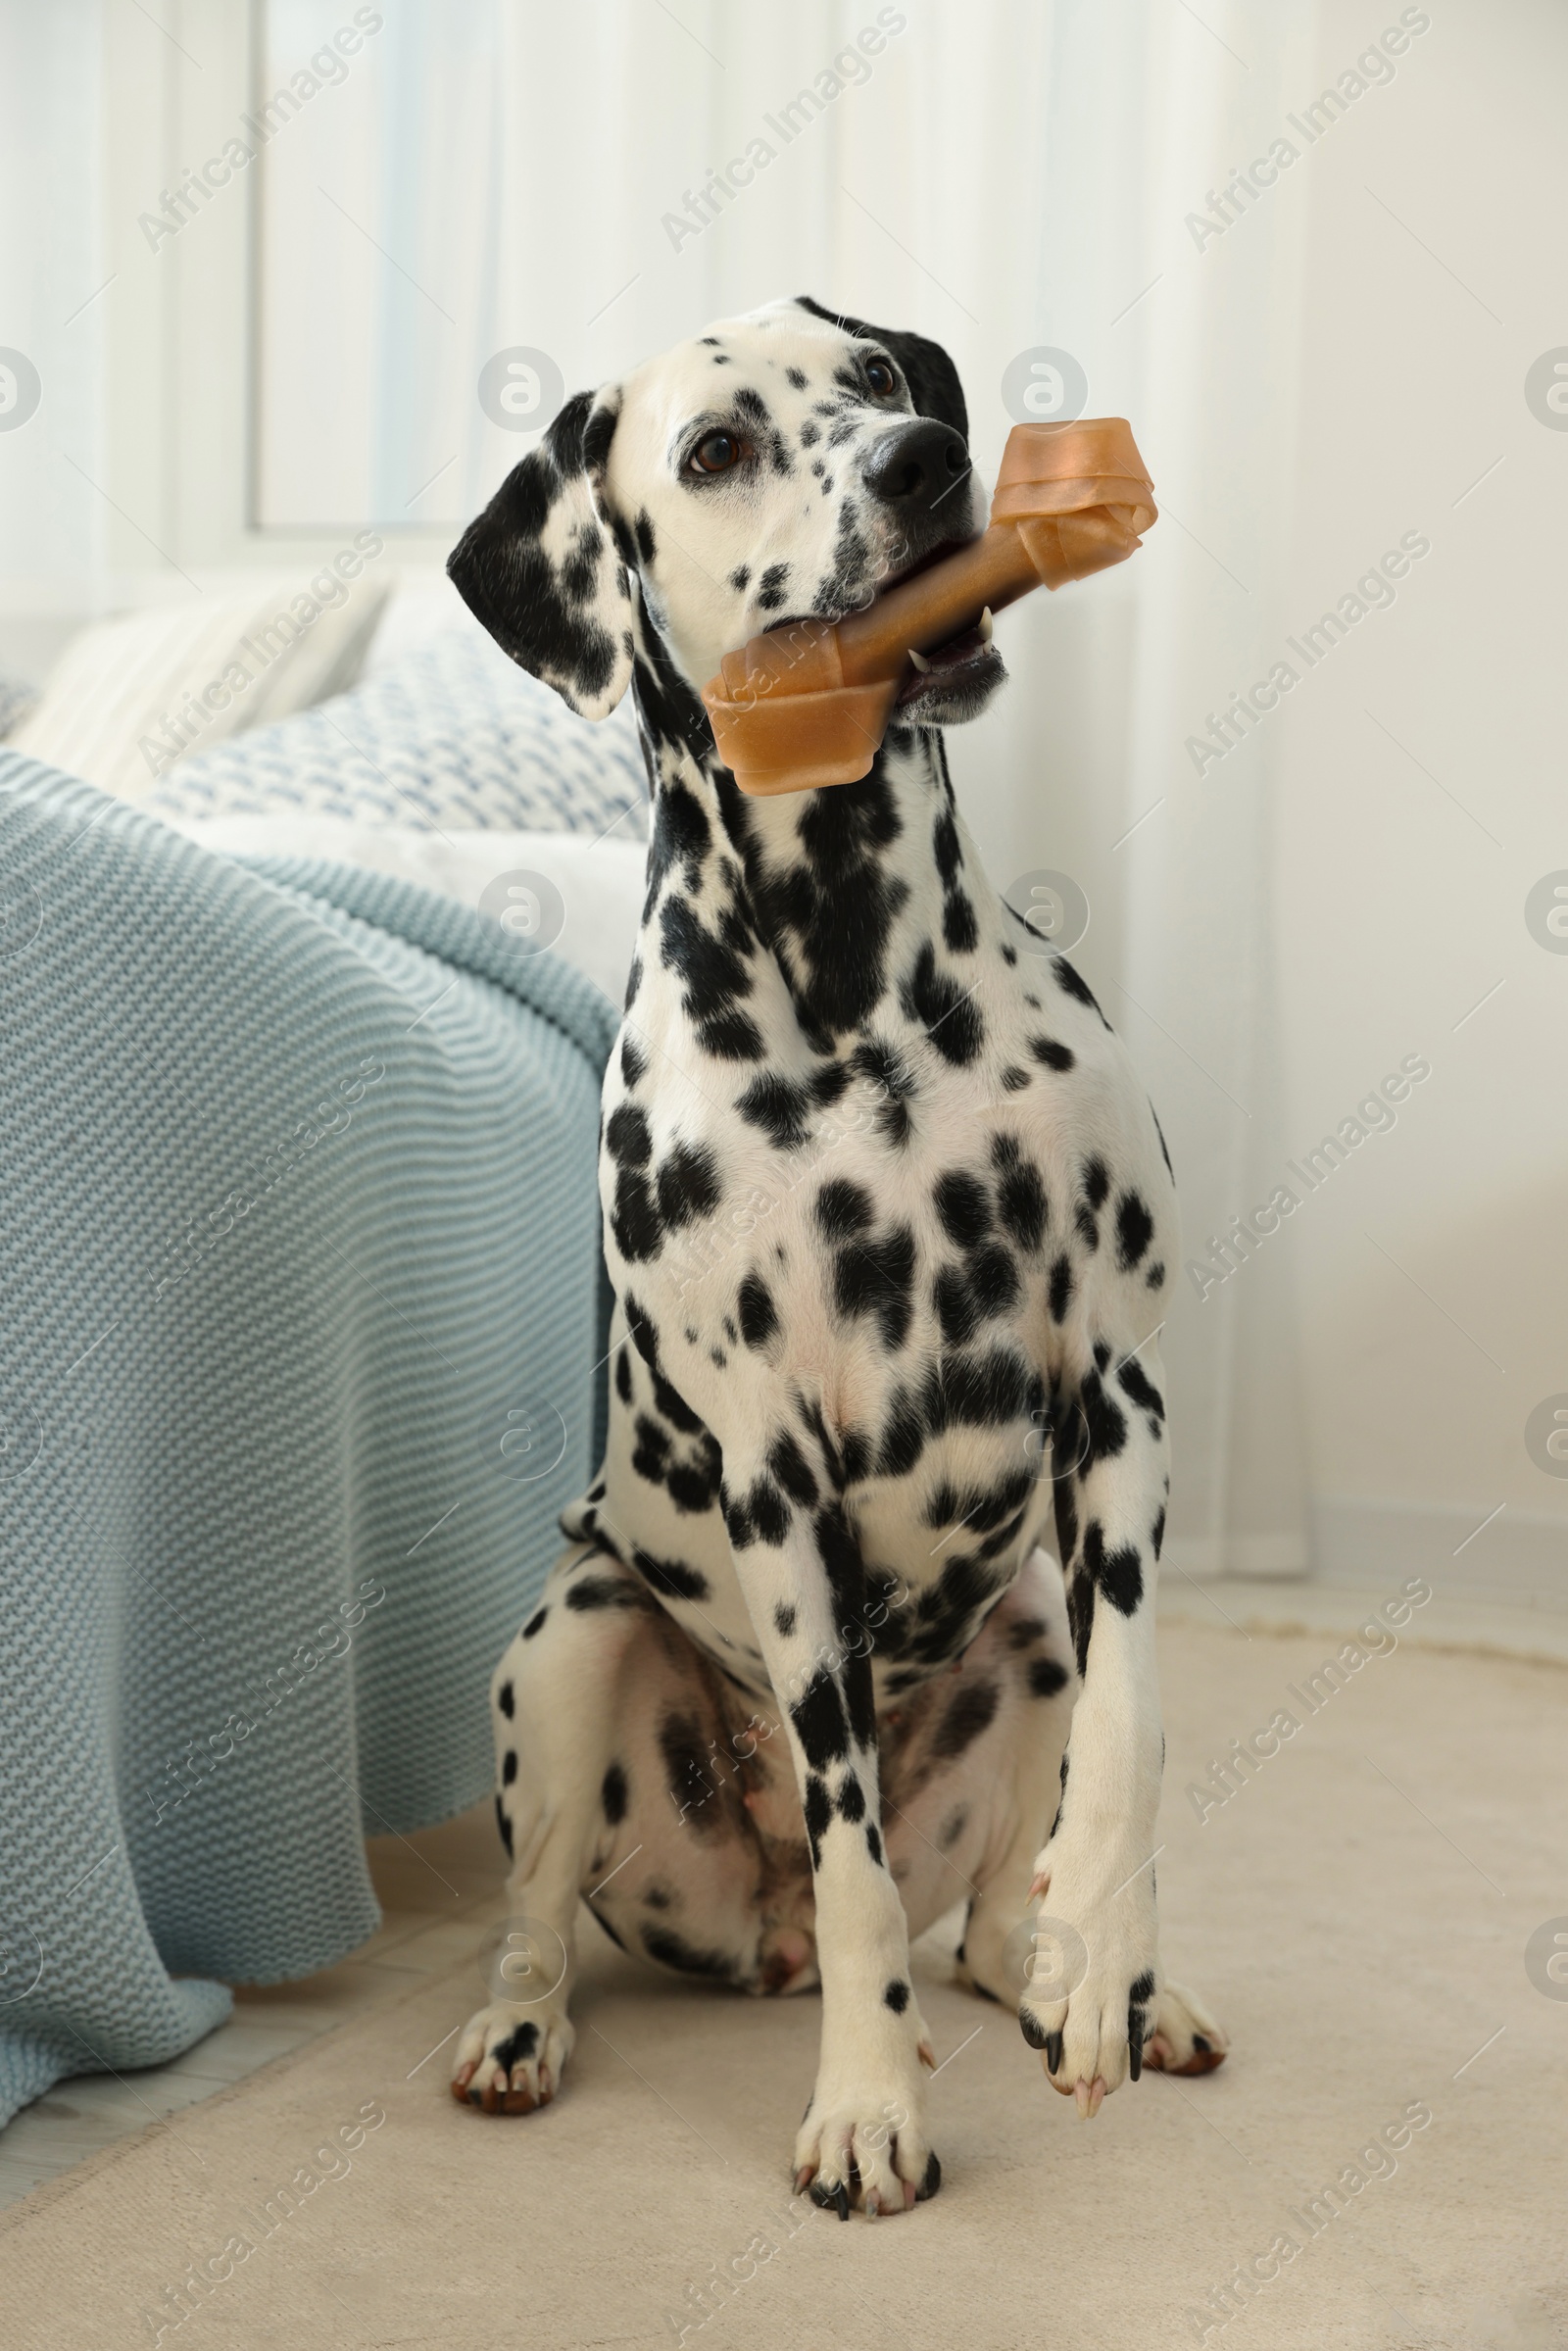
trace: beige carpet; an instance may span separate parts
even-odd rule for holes
[[[538,2117],[485,2121],[446,2096],[446,2051],[423,2060],[481,1996],[471,1958],[69,2175],[0,2219],[4,2340],[18,2351],[122,2351],[134,2344],[369,2351],[370,2346],[702,2345],[702,2351],[963,2346],[1152,2351],[1184,2344],[1541,2351],[1568,2342],[1564,2236],[1568,2004],[1533,1984],[1524,1958],[1534,1930],[1568,1911],[1568,1674],[1559,1666],[1403,1648],[1365,1663],[1231,1801],[1200,1825],[1183,1791],[1232,1740],[1266,1725],[1335,1645],[1328,1637],[1250,1637],[1177,1623],[1160,1628],[1168,1759],[1159,1875],[1166,1965],[1207,1997],[1234,2034],[1235,2055],[1213,2078],[1127,2086],[1088,2126],[1048,2089],[1010,2019],[949,1986],[931,1938],[915,1962],[943,2068],[931,2093],[943,2193],[907,2217],[847,2226],[787,2197],[786,2157],[811,2081],[815,2001],[761,2004],[652,1978],[600,1941],[577,2009],[581,2037],[565,2095]],[[386,2117],[326,2178],[315,2151],[363,2113]],[[194,2263],[233,2272],[178,2307],[168,2296]],[[1413,2110],[1431,2114],[1396,2154],[1361,2154]],[[1338,2181],[1346,2209],[1312,2229],[1305,2203]],[[1255,2274],[1227,2320],[1211,2300],[1243,2264]]]

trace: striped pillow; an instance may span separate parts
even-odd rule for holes
[[[355,683],[392,582],[364,571],[382,543],[367,532],[371,547],[336,559],[353,564],[353,579],[326,565],[307,588],[290,594],[285,582],[257,583],[94,623],[71,642],[33,709],[19,724],[8,745],[128,800],[143,801],[185,754],[298,711]]]

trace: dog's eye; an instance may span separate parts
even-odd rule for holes
[[[731,469],[743,454],[743,444],[732,434],[723,430],[716,430],[705,436],[694,449],[688,462],[688,470],[709,476]]]
[[[879,397],[888,396],[896,390],[896,379],[891,366],[885,360],[875,359],[867,363],[865,370],[866,378],[872,392]]]

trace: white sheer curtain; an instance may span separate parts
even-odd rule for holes
[[[1000,382],[1013,356],[1038,345],[1068,350],[1088,374],[1088,412],[1131,416],[1165,514],[1143,554],[1122,571],[1026,606],[1001,625],[1015,683],[1002,708],[952,747],[962,803],[999,883],[1038,867],[1069,872],[1093,909],[1077,959],[1132,1047],[1170,1139],[1192,1254],[1280,1181],[1270,886],[1272,767],[1197,774],[1184,744],[1234,692],[1266,675],[1283,630],[1269,592],[1287,530],[1302,204],[1286,171],[1248,207],[1245,265],[1217,269],[1186,217],[1269,143],[1311,76],[1306,12],[1145,0],[929,0],[904,8],[810,0],[787,12],[687,0],[675,11],[603,0],[565,12],[517,0],[475,0],[461,12],[392,0],[351,75],[268,150],[263,387],[269,487],[282,520],[327,522],[331,499],[391,524],[462,519],[529,443],[482,416],[473,390],[483,361],[512,345],[547,353],[569,388],[598,381],[712,317],[796,290],[946,343],[967,385],[977,462],[993,470],[1009,423]],[[1292,1573],[1307,1564],[1291,1251],[1265,1248],[1202,1298],[1174,1267],[1165,1344],[1177,1440],[1170,1559],[1192,1573]],[[291,0],[268,12],[271,67],[328,35],[341,10]],[[752,184],[721,191],[710,176],[750,151]]]
[[[6,616],[29,653],[32,632],[70,605],[100,560],[102,508],[90,476],[101,478],[103,453],[102,286],[102,109],[98,14],[94,0],[60,0],[45,11],[17,0],[0,0],[0,564]],[[12,363],[19,352],[35,381]]]

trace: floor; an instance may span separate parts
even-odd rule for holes
[[[1525,1948],[1568,1910],[1559,1791],[1568,1775],[1568,1687],[1552,1625],[1489,1625],[1486,1658],[1434,1601],[1224,1807],[1200,1823],[1186,1789],[1232,1738],[1266,1721],[1367,1613],[1362,1594],[1222,1584],[1174,1594],[1161,1607],[1161,1682],[1169,1745],[1158,1883],[1167,1968],[1200,1988],[1235,2036],[1233,2060],[1199,2084],[1148,2079],[1081,2133],[1000,2016],[956,1986],[941,1930],[920,1940],[913,1979],[944,2068],[932,2088],[944,2195],[910,2221],[854,2233],[790,2198],[782,2164],[810,2071],[818,2002],[748,2003],[638,1968],[591,1932],[569,2095],[530,2121],[485,2123],[443,2097],[449,2042],[479,1994],[478,1946],[505,1907],[489,1808],[369,1849],[386,1925],[358,1955],[303,1984],[240,1995],[234,2021],[171,2068],[61,2084],[1,2136],[0,2286],[18,2351],[109,2351],[193,2322],[190,2338],[249,2351],[512,2349],[520,2325],[539,2345],[702,2343],[701,2349],[951,2344],[960,2312],[986,2307],[976,2340],[1031,2349],[1047,2315],[1059,2351],[1146,2351],[1227,2336],[1231,2351],[1553,2351],[1568,2339],[1568,2297],[1556,2252],[1568,2180],[1568,2001],[1531,1974]],[[355,2110],[394,2123],[312,2207],[272,2223],[280,2182]],[[260,2258],[200,2297],[180,2279],[236,2234]],[[1335,2177],[1358,2182],[1345,2212],[1315,2228],[1301,2216]],[[1416,2103],[1431,2115],[1394,2162],[1374,2142]],[[1281,2229],[1301,2236],[1292,2268],[1268,2260]]]
[[[297,1984],[265,1988],[238,1987],[233,2020],[174,2062],[120,2079],[93,2075],[74,2078],[24,2111],[0,2135],[0,2210],[110,2145],[217,2093],[352,2018],[367,2014],[446,1970],[455,1951],[470,1949],[476,1930],[505,1915],[501,1856],[488,1798],[462,1817],[407,1839],[389,1837],[367,1840],[371,1873],[384,1917],[382,1929],[349,1960]],[[1168,1573],[1159,1586],[1160,1619],[1255,1631],[1349,1632],[1373,1596],[1315,1583],[1234,1579],[1211,1584]],[[1483,1609],[1467,1603],[1434,1601],[1410,1621],[1409,1639],[1418,1644],[1568,1661],[1568,1612]]]
[[[1568,2339],[1568,2282],[1560,2257],[1568,2086],[1568,1999],[1543,1975],[1541,1938],[1568,1924],[1560,1790],[1568,1775],[1568,1679],[1560,1662],[1403,1638],[1319,1705],[1301,1694],[1365,1610],[1349,1600],[1309,1632],[1266,1632],[1256,1601],[1230,1589],[1222,1602],[1235,1625],[1168,1612],[1159,1636],[1168,1758],[1157,1862],[1165,1963],[1201,1991],[1233,2034],[1232,2058],[1204,2081],[1129,2084],[1087,2131],[1045,2084],[1010,2020],[958,1987],[939,1935],[921,1938],[911,1969],[941,2065],[930,2091],[943,2192],[907,2219],[847,2227],[789,2196],[787,2153],[812,2069],[817,2000],[751,2001],[640,1967],[588,1929],[575,2052],[564,2095],[542,2115],[487,2123],[445,2095],[447,2049],[477,1996],[492,1866],[482,1815],[374,1856],[390,1911],[386,1933],[346,1970],[242,2009],[241,2028],[309,2035],[251,2075],[95,2151],[0,2216],[8,2351],[120,2351],[131,2341],[260,2351],[488,2351],[672,2343],[702,2351],[922,2351],[961,2340],[1062,2351],[1160,2351],[1190,2341],[1255,2351],[1554,2351]],[[1210,1756],[1289,1703],[1303,1716],[1297,1737],[1207,1818],[1187,1800]],[[367,2120],[351,2161],[329,2144],[358,2114]]]
[[[387,1836],[367,1841],[372,1879],[383,1913],[383,1927],[352,1958],[298,1983],[269,1987],[237,1987],[232,2020],[171,2064],[122,2077],[83,2076],[69,2079],[22,2112],[0,2134],[0,2210],[116,2142],[211,2096],[344,2023],[384,2006],[450,1968],[455,1954],[469,1952],[482,1926],[506,1915],[501,1888],[504,1863],[489,1799],[459,1818],[407,1839]]]

